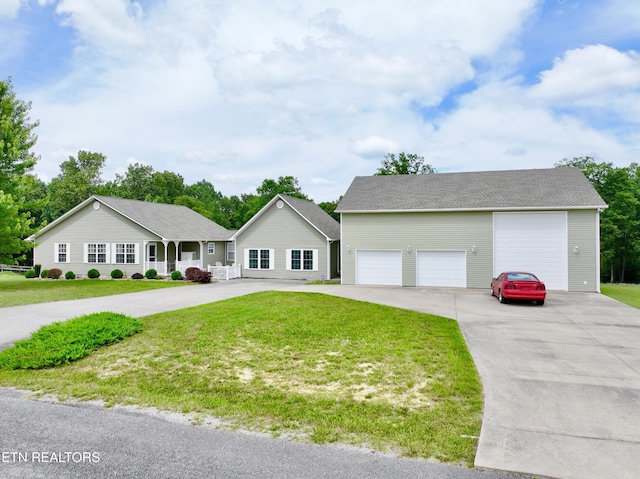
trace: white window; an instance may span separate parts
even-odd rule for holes
[[[317,271],[318,269],[317,261],[318,255],[318,250],[308,249],[291,249],[287,251],[287,270],[298,271]]]
[[[134,243],[115,243],[113,246],[114,251],[115,263],[118,264],[138,264],[138,244]]]
[[[106,243],[84,243],[84,253],[85,263],[109,263],[109,257],[107,245]]]
[[[227,263],[234,263],[235,261],[235,243],[233,242],[228,242],[226,246],[227,259]]]
[[[245,249],[245,268],[249,269],[264,270],[274,270],[274,249],[260,249],[256,248],[254,249]]]
[[[215,254],[215,243],[213,242],[209,242],[207,246],[207,254],[211,255]]]
[[[70,263],[70,243],[55,243],[54,246],[55,255],[54,260],[55,263]]]

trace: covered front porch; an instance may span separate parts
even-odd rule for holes
[[[144,248],[144,270],[154,269],[161,275],[169,275],[174,271],[180,271],[183,275],[188,267],[196,267],[205,270],[212,265],[225,266],[230,248],[226,242],[202,241],[165,241],[145,241]]]

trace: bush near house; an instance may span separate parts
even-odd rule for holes
[[[157,270],[153,269],[150,269],[145,272],[145,277],[148,279],[156,279],[158,275]]]
[[[69,271],[65,273],[65,279],[70,280],[72,280],[76,278],[75,272]]]
[[[132,279],[137,280],[143,279],[144,277],[141,273],[135,272],[131,277]]]
[[[171,279],[174,280],[183,280],[183,276],[181,272],[176,270],[171,273]]]
[[[40,277],[44,279],[47,277],[48,270],[44,269],[46,270],[42,270],[40,274]]]
[[[185,272],[185,279],[188,281],[204,283],[211,283],[211,273],[207,271],[202,270],[196,267],[189,267]]]
[[[115,269],[110,274],[112,279],[120,279],[124,277],[124,273],[119,269]]]
[[[36,278],[37,276],[37,275],[36,271],[32,270],[29,270],[25,272],[24,276],[28,279]]]
[[[53,268],[49,270],[48,269],[46,277],[50,279],[58,279],[62,276],[62,272],[60,269],[56,268]]]
[[[34,266],[35,276],[38,277],[40,275],[42,267],[41,264],[35,264]]]
[[[96,269],[90,269],[87,274],[88,278],[93,279],[98,279],[100,276],[100,272]]]

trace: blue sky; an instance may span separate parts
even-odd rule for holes
[[[46,181],[59,174],[59,164],[82,149],[100,152],[108,157],[102,178],[110,180],[134,161],[181,174],[189,184],[204,178],[226,195],[254,192],[264,179],[287,175],[297,176],[303,191],[318,202],[338,199],[355,175],[373,175],[386,153],[410,152],[420,154],[440,172],[514,169],[551,167],[566,157],[589,156],[621,166],[640,161],[640,4],[623,0],[482,0],[404,0],[399,3],[370,0],[292,2],[285,0],[206,1],[150,0],[0,0],[0,78],[12,77],[18,97],[32,103],[31,117],[39,120],[36,173]]]

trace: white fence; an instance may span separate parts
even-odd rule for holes
[[[144,264],[144,268],[145,268],[143,273],[150,269],[155,269],[159,275],[167,275],[166,266],[165,262],[163,261],[146,261]]]
[[[196,267],[200,269],[202,269],[202,264],[200,260],[198,259],[188,259],[190,260],[186,260],[176,261],[176,265],[175,269],[179,271],[184,275],[186,271],[187,268],[192,267]]]
[[[241,264],[237,264],[230,266],[215,266],[209,265],[207,269],[212,275],[212,279],[221,280],[229,280],[241,277]]]
[[[18,273],[23,273],[27,271],[32,269],[33,268],[28,266],[24,266],[10,265],[0,264],[0,272],[9,271],[15,272]]]

